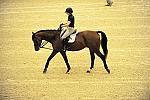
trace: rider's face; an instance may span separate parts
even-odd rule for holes
[[[69,13],[65,12],[67,15],[71,15]]]

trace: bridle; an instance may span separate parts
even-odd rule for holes
[[[37,45],[40,49],[41,48],[45,49],[54,50],[46,47],[43,47],[49,42],[45,40],[40,44],[38,42]],[[61,31],[62,31],[62,27],[63,23],[61,24],[60,25],[58,29],[56,30]],[[34,39],[35,37],[37,41],[41,41],[37,38],[35,36]]]

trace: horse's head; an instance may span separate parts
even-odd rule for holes
[[[40,38],[37,34],[36,36],[36,33],[32,32],[32,40],[34,44],[35,51],[39,51],[42,41],[41,36]]]

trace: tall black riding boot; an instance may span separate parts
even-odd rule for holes
[[[63,51],[66,51],[67,47],[68,41],[69,40],[65,39],[63,41]]]

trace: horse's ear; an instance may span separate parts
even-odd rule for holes
[[[36,33],[32,32],[33,35]]]

